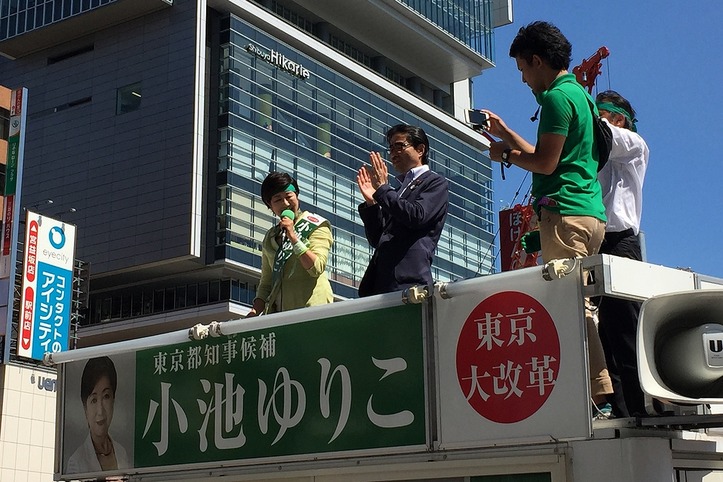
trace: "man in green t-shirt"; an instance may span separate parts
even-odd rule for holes
[[[537,21],[521,28],[512,43],[509,55],[515,59],[523,81],[530,87],[541,109],[536,145],[532,145],[511,129],[494,113],[484,110],[489,119],[489,132],[502,140],[491,144],[489,153],[492,160],[512,164],[533,173],[532,194],[539,221],[542,258],[546,262],[554,259],[590,256],[597,253],[604,236],[606,219],[600,185],[597,178],[597,150],[595,146],[591,106],[592,100],[568,69],[571,59],[571,45],[558,28],[549,23]],[[606,394],[613,393],[602,352],[599,338],[589,315],[588,330],[591,370],[592,394],[596,405],[604,404]]]

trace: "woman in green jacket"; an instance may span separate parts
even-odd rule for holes
[[[325,271],[330,248],[333,242],[330,223],[319,215],[300,210],[298,195],[299,191],[297,181],[286,173],[272,172],[264,180],[261,187],[261,197],[264,202],[280,220],[278,224],[267,231],[262,244],[262,272],[253,306],[246,317],[252,317],[264,313],[272,313],[333,302],[333,293]]]

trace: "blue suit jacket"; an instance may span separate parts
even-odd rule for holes
[[[434,253],[446,218],[448,206],[448,184],[445,178],[431,171],[426,171],[411,183],[401,196],[388,184],[383,185],[373,194],[377,204],[370,206],[363,202],[359,207],[359,213],[364,224],[367,240],[376,249],[358,288],[359,296],[367,296],[400,290],[415,285],[433,285],[431,267]]]

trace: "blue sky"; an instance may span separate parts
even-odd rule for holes
[[[723,19],[723,0],[695,0],[688,2],[665,0],[618,0],[596,1],[562,0],[514,0],[514,24],[496,29],[495,46],[496,66],[474,79],[474,108],[488,108],[502,117],[505,122],[529,141],[534,142],[537,124],[529,121],[537,106],[529,88],[522,83],[514,61],[508,55],[510,43],[520,27],[536,20],[545,20],[557,25],[573,45],[573,60],[570,70],[603,46],[610,50],[610,56],[605,60],[593,94],[609,88],[617,91],[630,100],[638,115],[638,131],[648,143],[651,153],[645,182],[642,224],[648,262],[673,267],[691,268],[695,272],[723,278],[723,136],[720,131],[723,106],[721,87],[723,83],[723,33],[720,24]],[[517,168],[508,169],[502,182],[496,163],[493,170],[495,183],[495,204],[497,209],[522,201],[530,186],[530,177]]]

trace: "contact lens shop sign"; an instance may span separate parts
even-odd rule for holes
[[[69,339],[74,255],[75,247],[75,226],[67,224],[39,214],[28,211],[27,215],[24,254],[22,297],[18,330],[18,356],[41,360],[46,352],[57,352],[67,350]]]
[[[404,446],[425,446],[425,410],[421,307],[413,305],[282,326],[227,337],[139,352],[136,359],[135,468],[157,466]]]

